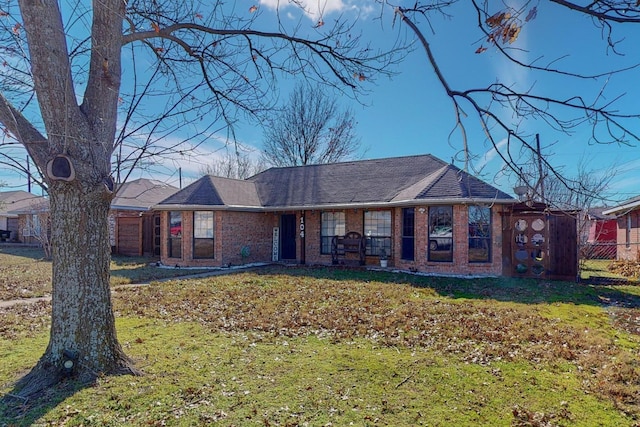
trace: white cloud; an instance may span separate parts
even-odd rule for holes
[[[497,143],[495,147],[493,147],[484,154],[475,166],[477,170],[481,170],[494,160],[495,157],[498,156],[498,150],[502,151],[501,150],[506,147],[508,143],[508,139],[505,138]],[[503,162],[500,157],[500,165],[497,169],[501,169]]]
[[[259,157],[260,151],[252,145],[241,142],[234,143],[228,140],[226,135],[213,133],[208,135],[206,139],[196,147],[189,142],[185,142],[183,137],[177,135],[160,138],[153,142],[147,153],[159,153],[138,164],[129,179],[145,178],[159,180],[178,187],[182,182],[182,188],[200,177],[205,167],[225,159],[228,152],[238,151],[243,154],[247,154],[251,157]],[[146,142],[146,135],[139,134],[131,136],[129,141],[123,146],[124,151],[130,153],[136,147]]]
[[[283,10],[289,8],[301,8],[304,12],[311,20],[316,21],[322,17],[334,12],[340,12],[346,9],[347,5],[341,0],[299,0],[295,1],[289,0],[260,0],[260,4],[266,8],[274,10],[278,9]],[[287,16],[292,16],[289,12]]]

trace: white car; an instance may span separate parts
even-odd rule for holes
[[[429,249],[433,251],[440,249],[447,249],[451,247],[452,243],[452,227],[448,226],[438,226],[430,233],[429,238]]]

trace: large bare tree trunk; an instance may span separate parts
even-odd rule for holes
[[[48,348],[33,371],[21,380],[20,394],[26,395],[57,382],[64,376],[68,375],[89,382],[99,374],[136,374],[137,372],[117,341],[114,316],[111,308],[110,279],[110,254],[108,228],[108,214],[111,196],[104,186],[83,185],[76,181],[72,183],[55,183],[50,196],[52,222],[53,268],[52,321]],[[71,372],[65,371],[63,364],[70,354],[77,357]]]
[[[110,296],[110,252],[108,230],[108,211],[113,194],[109,188],[121,71],[120,66],[122,23],[125,3],[120,0],[102,0],[92,4],[91,51],[86,89],[79,106],[59,4],[56,0],[18,0],[27,36],[34,86],[47,135],[40,135],[17,110],[7,106],[3,114],[12,132],[20,138],[41,171],[47,171],[49,162],[60,157],[66,159],[74,173],[60,179],[56,172],[44,177],[49,187],[52,239],[52,320],[49,346],[36,367],[18,383],[18,394],[28,395],[56,382],[64,375],[71,375],[82,380],[90,380],[101,374],[135,373],[132,363],[124,354],[117,340]],[[75,359],[72,371],[65,371],[63,364],[66,359]]]

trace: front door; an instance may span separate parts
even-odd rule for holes
[[[281,231],[280,235],[281,241],[281,260],[296,260],[296,214],[285,214],[281,216]]]

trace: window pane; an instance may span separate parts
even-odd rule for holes
[[[168,243],[169,257],[174,258],[180,258],[182,257],[181,250],[181,239],[182,238],[179,237],[175,238],[171,238]]]
[[[214,239],[194,239],[194,247],[193,254],[194,258],[214,258]]]
[[[181,225],[182,223],[182,213],[178,211],[170,211],[169,214],[169,227],[168,252],[168,256],[172,258],[181,258],[182,256],[181,250],[182,240],[181,241],[182,229]]]
[[[414,234],[415,232],[415,213],[414,208],[403,208],[403,218],[402,241],[402,252],[401,257],[405,260],[414,260],[415,252],[414,248],[415,238]]]
[[[181,226],[181,216],[182,218],[181,212],[177,212],[174,211],[170,212],[170,236],[173,237],[177,237],[181,236],[182,227]]]
[[[428,227],[428,261],[449,262],[453,261],[453,210],[452,206],[440,206],[429,208]]]
[[[366,255],[375,256],[380,255],[381,250],[384,249],[387,255],[391,257],[391,211],[366,211],[364,214],[364,229],[366,238]]]
[[[345,212],[323,212],[321,216],[321,254],[331,254],[331,241],[334,236],[342,236],[346,234],[346,229]]]
[[[491,210],[489,207],[477,206],[470,206],[468,210],[469,216],[468,226],[469,234],[469,262],[490,262],[491,248]]]
[[[194,238],[214,238],[214,213],[211,211],[195,211],[194,214]]]
[[[193,258],[214,258],[214,212],[210,211],[195,211],[193,219]]]

